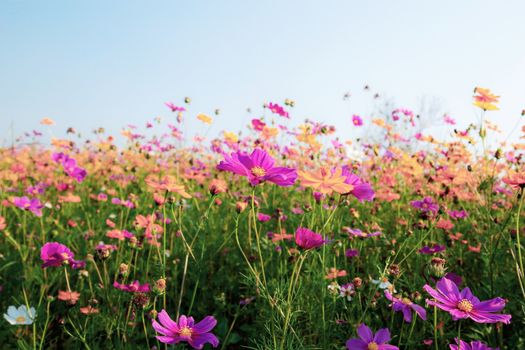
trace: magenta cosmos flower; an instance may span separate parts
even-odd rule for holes
[[[451,350],[499,350],[499,348],[492,348],[481,342],[479,340],[471,341],[470,344],[462,340],[460,340],[458,344],[458,338],[454,338],[454,341],[455,339],[457,345],[451,344],[449,344]]]
[[[158,315],[158,319],[160,323],[152,319],[152,326],[161,336],[156,337],[160,342],[168,344],[174,344],[186,341],[193,349],[202,349],[205,343],[210,343],[214,348],[218,346],[219,341],[215,335],[209,332],[215,327],[217,320],[212,316],[206,316],[203,320],[196,324],[195,325],[193,317],[187,317],[182,314],[176,323],[169,316],[165,310],[162,310]]]
[[[391,338],[389,330],[385,328],[377,331],[374,335],[370,328],[365,325],[366,324],[362,324],[357,328],[357,333],[360,339],[356,338],[350,339],[346,342],[346,346],[348,350],[398,350],[398,347],[394,346],[395,345],[386,344]]]
[[[427,300],[427,304],[436,306],[441,309],[450,313],[454,320],[469,318],[478,323],[493,323],[502,322],[506,324],[510,324],[511,314],[495,314],[504,308],[506,303],[505,300],[499,297],[481,302],[478,298],[474,296],[468,287],[460,291],[455,283],[444,276],[436,285],[437,291],[426,284],[423,288],[436,300]]]
[[[352,118],[352,122],[354,126],[361,126],[363,125],[363,121],[361,117],[357,115],[353,115]]]
[[[24,196],[22,197],[14,197],[12,201],[14,205],[21,209],[30,211],[35,215],[39,217],[42,216],[42,208],[44,207],[40,200],[36,198],[30,199],[28,197]]]
[[[289,113],[286,111],[285,111],[283,107],[275,103],[271,103],[271,101],[267,106],[271,112],[285,118],[290,118]]]
[[[345,183],[353,187],[349,193],[356,197],[360,202],[364,201],[364,200],[368,201],[372,201],[375,195],[374,191],[369,183],[364,182],[361,178],[356,175],[351,173],[348,166],[343,166],[341,175],[345,177]],[[336,169],[332,169],[332,173],[334,173]]]
[[[116,281],[113,284],[114,287],[123,291],[129,292],[132,293],[146,293],[150,291],[150,287],[148,283],[141,285],[138,280],[136,280],[129,285],[121,284]]]
[[[58,267],[64,264],[68,264],[75,269],[82,268],[86,265],[84,261],[80,261],[74,260],[74,253],[68,248],[64,245],[56,242],[47,242],[41,249],[41,260],[43,261],[42,268],[53,267]]]
[[[419,209],[423,212],[428,212],[437,213],[439,209],[439,205],[435,203],[433,199],[430,197],[426,197],[421,200],[416,200],[411,202],[411,205],[415,208]]]
[[[298,246],[306,250],[321,247],[325,242],[321,234],[316,233],[306,228],[299,227],[296,231],[295,236],[295,241]]]
[[[392,302],[392,307],[394,311],[398,312],[402,312],[404,317],[405,322],[410,323],[412,320],[412,310],[416,312],[416,313],[422,320],[426,320],[426,310],[421,306],[414,303],[408,298],[397,298],[392,295],[389,290],[385,290],[385,297]]]
[[[268,153],[263,150],[257,148],[249,155],[239,151],[231,154],[230,156],[224,155],[225,159],[217,165],[217,170],[229,171],[239,175],[246,176],[252,185],[257,185],[263,182],[268,181],[284,187],[291,186],[295,183],[297,176],[296,170],[291,168],[279,167],[274,167],[274,159]]]
[[[451,344],[449,344],[450,349],[453,350],[499,350],[499,348],[492,348],[483,343],[479,341],[471,341],[470,344],[464,341],[460,340],[458,345],[458,340],[459,339],[455,338],[455,341],[457,345]]]

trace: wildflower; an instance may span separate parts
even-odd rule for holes
[[[455,125],[456,123],[456,121],[451,117],[447,114],[446,113],[443,117],[443,119],[446,124]]]
[[[166,192],[176,193],[180,195],[184,198],[192,198],[185,190],[183,185],[177,184],[176,180],[173,176],[169,175],[162,177],[164,178],[158,179],[154,174],[147,176],[144,181],[150,187],[155,190],[168,191]]]
[[[325,244],[325,240],[323,239],[322,235],[314,232],[306,228],[300,227],[296,229],[295,237],[295,241],[298,246],[306,250],[310,249],[317,248]]]
[[[446,260],[441,258],[435,257],[431,259],[431,262],[429,268],[431,275],[437,278],[441,278],[445,276],[446,270]]]
[[[209,189],[210,194],[215,195],[220,194],[218,193],[223,193],[227,191],[228,187],[225,181],[220,179],[214,179],[210,182]]]
[[[161,335],[156,337],[161,342],[167,344],[175,344],[186,341],[193,349],[202,349],[205,343],[210,343],[214,348],[219,345],[219,341],[215,335],[210,332],[215,326],[217,322],[213,316],[207,316],[201,321],[195,324],[193,317],[187,317],[182,314],[176,322],[172,320],[164,309],[157,315],[160,323],[155,320],[152,320],[152,327]]]
[[[355,174],[351,173],[348,166],[342,166],[342,174],[345,178],[345,183],[352,186],[352,189],[348,192],[357,198],[361,202],[365,200],[368,201],[372,201],[374,197],[375,193],[370,184],[365,182]],[[333,172],[337,169],[332,169]]]
[[[410,323],[412,320],[412,310],[416,312],[416,313],[422,320],[426,320],[426,310],[422,307],[414,303],[408,298],[397,298],[392,295],[387,289],[384,293],[387,299],[392,302],[392,307],[395,312],[401,311],[403,314],[405,322]]]
[[[55,121],[51,119],[46,117],[41,120],[40,119],[40,124],[43,125],[45,125],[50,126],[55,124]]]
[[[449,344],[450,349],[453,350],[499,350],[499,348],[492,348],[488,346],[480,341],[471,341],[470,344],[462,340],[459,340],[456,338],[454,339],[457,345],[451,344]]]
[[[337,282],[338,281],[332,281],[327,287],[328,290],[331,295],[338,295],[340,291],[340,287],[341,288]]]
[[[170,102],[166,102],[165,105],[173,112],[183,112],[187,110],[183,107],[176,106],[176,105]]]
[[[47,242],[41,249],[41,260],[43,261],[42,268],[53,267],[58,267],[64,264],[69,264],[74,269],[82,268],[86,265],[84,261],[80,261],[74,260],[74,253],[70,252],[72,251],[64,245],[57,242]]]
[[[121,284],[116,281],[113,284],[114,287],[123,291],[129,292],[132,293],[146,293],[150,291],[150,288],[148,283],[141,285],[138,280],[136,280],[129,285]]]
[[[521,189],[525,188],[525,173],[518,173],[512,172],[506,175],[502,180],[505,183],[515,190]]]
[[[80,310],[81,313],[87,315],[94,314],[98,314],[99,312],[99,310],[95,308],[90,305],[89,305],[85,307],[81,307]]]
[[[74,178],[78,183],[81,183],[87,175],[86,170],[82,168],[77,165],[77,161],[73,158],[63,153],[53,153],[52,156],[53,161],[61,164],[63,168],[65,173],[69,176]]]
[[[24,196],[22,197],[13,197],[12,201],[14,205],[21,209],[30,211],[35,215],[39,217],[43,216],[42,215],[42,209],[44,206],[40,201],[38,198],[29,199],[28,197]]]
[[[410,202],[413,207],[418,209],[425,213],[428,212],[436,213],[439,209],[439,205],[435,203],[431,197],[426,197],[422,199],[424,200],[417,200]]]
[[[340,285],[339,293],[340,297],[345,298],[345,296],[347,300],[350,301],[352,300],[352,297],[355,293],[355,289],[353,284],[351,283],[347,283],[341,286]]]
[[[384,290],[385,289],[393,289],[393,285],[388,281],[388,278],[384,277],[379,280],[375,280],[373,279],[370,281],[374,284],[378,285],[379,288]]]
[[[301,180],[301,184],[306,187],[312,187],[314,191],[317,191],[323,194],[330,194],[334,191],[341,194],[345,194],[350,192],[353,190],[353,186],[346,183],[347,178],[343,174],[342,168],[336,168],[331,171],[325,167],[321,167],[319,170],[310,172],[300,171],[298,172]]]
[[[76,304],[80,297],[80,293],[79,292],[71,291],[65,291],[59,290],[58,295],[58,299],[66,302],[70,305],[72,305]]]
[[[198,116],[197,114],[197,119],[198,119],[204,123],[210,125],[212,124],[213,120],[213,119],[205,114],[199,114]]]
[[[0,231],[6,228],[7,224],[6,226],[6,221],[4,217],[0,216]]]
[[[269,215],[268,215],[261,213],[257,213],[257,220],[259,220],[261,222],[266,222],[271,220],[273,218]]]
[[[357,115],[353,115],[352,118],[352,122],[354,126],[361,126],[363,125],[363,121],[361,117]]]
[[[353,258],[354,257],[359,256],[359,250],[355,249],[347,249],[345,252],[345,256],[349,258]]]
[[[485,111],[489,110],[496,110],[500,109],[493,103],[498,103],[499,96],[493,95],[489,89],[476,87],[474,90],[475,95],[473,96],[474,100],[473,104],[478,107]]]
[[[418,252],[422,254],[426,254],[428,255],[438,253],[443,251],[446,250],[446,246],[436,244],[431,247],[430,246],[426,246],[420,249],[419,250]]]
[[[451,218],[456,219],[462,219],[467,217],[469,213],[464,210],[459,211],[455,210],[451,210],[447,212],[449,213],[448,214]]]
[[[249,155],[239,151],[230,155],[224,155],[224,160],[217,165],[217,170],[229,171],[239,175],[246,176],[250,182],[254,186],[266,181],[272,182],[280,186],[286,187],[291,186],[295,183],[297,176],[295,169],[282,167],[274,167],[274,159],[268,153],[263,150],[257,148]]]
[[[31,325],[36,316],[36,312],[33,306],[28,311],[26,305],[22,305],[17,308],[14,306],[9,306],[7,312],[3,315],[6,320],[12,325]]]
[[[330,268],[328,273],[325,277],[325,279],[335,279],[339,277],[343,277],[347,275],[347,272],[344,270],[338,270],[337,268],[333,267],[334,268]]]
[[[270,103],[265,106],[273,113],[285,118],[290,118],[288,112],[284,110],[285,109],[281,106],[270,102]]]
[[[511,314],[495,314],[504,308],[506,303],[505,300],[499,297],[481,302],[478,298],[473,295],[469,288],[465,288],[460,292],[456,284],[449,279],[445,277],[436,283],[436,290],[427,285],[423,287],[436,301],[427,300],[427,304],[435,306],[445,311],[449,312],[454,320],[469,318],[478,323],[493,323],[502,322],[506,324],[510,323]]]
[[[346,346],[348,350],[398,350],[398,347],[393,345],[387,344],[391,338],[389,330],[386,328],[380,329],[374,334],[371,329],[364,324],[362,324],[358,327],[357,332],[359,339],[357,338],[350,339],[346,342]]]

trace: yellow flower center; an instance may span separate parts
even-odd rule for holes
[[[404,297],[406,298],[402,298],[402,302],[407,305],[411,305],[412,303],[412,301],[408,298]]]
[[[182,327],[184,328],[180,329],[179,334],[181,336],[190,337],[192,333],[192,330],[191,329],[187,327]]]
[[[264,168],[257,166],[254,167],[250,169],[252,170],[250,170],[253,175],[258,177],[262,177],[266,175],[266,170]]]
[[[378,344],[375,342],[373,341],[369,343],[367,347],[368,350],[378,350],[379,348]]]
[[[68,253],[62,253],[60,254],[63,259],[69,259],[69,257]]]
[[[467,299],[463,299],[458,303],[457,308],[460,310],[466,312],[471,312],[473,308],[473,304],[468,300]]]
[[[24,316],[19,316],[15,319],[16,323],[20,324],[21,323],[25,323],[26,319]]]

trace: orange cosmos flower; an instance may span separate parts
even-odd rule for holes
[[[343,277],[346,276],[347,272],[344,270],[339,270],[336,268],[330,268],[329,272],[328,273],[325,277],[325,279],[335,279],[339,277]]]
[[[6,225],[6,221],[4,217],[0,216],[0,231],[4,229],[5,229]]]
[[[166,176],[161,179],[157,179],[155,175],[151,174],[146,177],[145,182],[147,185],[155,190],[160,190],[177,193],[184,198],[192,198],[185,190],[183,185],[177,184],[174,177],[169,175]]]
[[[47,118],[43,118],[40,122],[41,125],[46,125],[50,126],[55,124],[55,123],[52,119],[45,117]]]
[[[353,186],[345,183],[346,177],[342,175],[342,169],[339,167],[332,171],[326,167],[322,167],[318,170],[312,172],[298,171],[299,177],[301,180],[301,184],[306,187],[312,187],[314,190],[324,194],[330,194],[334,191],[341,194],[348,193],[353,190]]]
[[[80,293],[79,292],[71,291],[70,292],[59,290],[58,297],[58,299],[62,301],[66,301],[69,305],[74,305],[78,301],[80,297]]]
[[[213,121],[213,119],[205,114],[199,114],[197,117],[199,120],[206,124],[211,125]]]
[[[525,187],[525,174],[523,173],[510,172],[509,174],[502,179],[504,183],[505,183],[514,189],[517,190]]]
[[[478,107],[486,111],[489,110],[496,110],[500,109],[493,103],[498,103],[499,96],[492,94],[490,90],[483,88],[477,87],[473,90],[476,95],[473,96],[474,100],[473,104]]]
[[[82,307],[80,308],[80,312],[86,315],[95,314],[99,313],[99,310],[90,306],[85,306],[87,307]]]

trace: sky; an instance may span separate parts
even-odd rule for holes
[[[114,135],[127,124],[142,125],[158,116],[173,122],[174,116],[164,105],[168,100],[181,105],[185,96],[192,98],[186,129],[197,133],[213,135],[224,129],[236,131],[263,112],[261,105],[266,102],[282,102],[286,97],[295,100],[296,106],[291,113],[293,121],[301,121],[308,118],[335,125],[342,139],[356,134],[349,121],[354,113],[367,118],[375,108],[370,94],[363,91],[364,84],[394,102],[396,106],[417,109],[423,98],[434,101],[441,112],[451,115],[461,127],[477,120],[478,112],[471,102],[474,86],[486,87],[501,96],[500,111],[490,113],[489,118],[501,126],[505,137],[519,121],[521,112],[525,107],[525,2],[521,0],[491,1],[480,0],[404,1],[379,0],[373,1],[263,1],[134,1],[106,0],[77,1],[61,0],[40,1],[2,0],[0,6],[0,144],[10,144],[12,137],[27,131],[44,129],[38,122],[46,116],[57,123],[49,133],[61,137],[69,126],[86,133],[101,126]],[[210,130],[194,118],[199,113],[212,114],[217,107],[222,111]],[[520,137],[519,126],[510,139]],[[352,95],[346,102],[342,97],[347,91]],[[247,107],[252,107],[253,114],[246,113]]]

